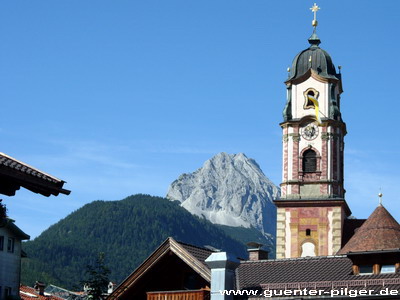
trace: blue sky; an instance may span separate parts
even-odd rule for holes
[[[66,181],[66,188],[72,190],[71,195],[48,198],[21,190],[12,198],[4,197],[10,216],[17,220],[17,225],[33,237],[71,212],[94,200],[117,200],[136,193],[164,196],[170,183],[182,173],[194,171],[217,152],[244,153],[258,162],[266,175],[278,185],[281,179],[281,130],[279,126],[285,101],[285,86],[286,70],[297,53],[308,47],[307,38],[312,34],[312,1],[287,0],[281,1],[255,0],[152,0],[146,1],[112,0],[8,0],[0,2],[0,51],[1,151]],[[400,176],[399,167],[400,141],[397,131],[400,107],[400,98],[398,89],[400,8],[400,1],[322,0],[316,3],[322,8],[318,14],[318,34],[322,41],[321,47],[329,52],[336,66],[341,65],[343,77],[342,112],[348,131],[345,141],[345,177],[346,197],[355,217],[366,218],[378,204],[377,195],[382,188],[385,206],[400,221]]]

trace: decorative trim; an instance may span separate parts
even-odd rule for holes
[[[334,133],[322,132],[321,135],[321,139],[324,140],[335,140],[340,138],[341,136],[341,134]]]
[[[299,142],[300,140],[300,134],[296,133],[297,134],[291,134],[292,136],[292,138],[294,142]]]
[[[289,134],[284,134],[283,137],[283,142],[288,142],[289,140]]]
[[[320,82],[325,83],[337,83],[339,84],[339,88],[340,94],[344,91],[342,89],[341,80],[339,79],[331,78],[327,78],[320,76],[317,72],[310,68],[309,70],[302,75],[294,79],[290,79],[286,81],[285,82],[286,85],[291,84],[291,85],[295,84],[299,84],[305,81],[309,78],[311,77]]]
[[[319,92],[316,89],[312,88],[308,88],[307,90],[303,92],[305,103],[304,101],[303,109],[307,110],[308,109],[313,109],[315,108],[314,104],[308,105],[308,94],[311,92],[315,93],[314,94],[314,98],[318,100],[319,96]]]
[[[205,280],[211,283],[211,271],[180,244],[173,239],[174,238],[169,237],[134,271],[118,286],[108,298],[109,299],[119,299],[127,290],[131,288],[152,268],[163,258],[169,256],[171,252],[175,254]]]

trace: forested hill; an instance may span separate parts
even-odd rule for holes
[[[86,266],[92,263],[100,252],[104,252],[106,265],[111,269],[110,279],[118,283],[128,275],[169,236],[177,240],[199,246],[210,245],[216,248],[229,250],[239,256],[246,256],[245,248],[243,244],[229,237],[219,228],[207,221],[194,216],[174,202],[169,201],[163,198],[146,195],[135,195],[119,201],[95,201],[84,206],[50,227],[34,240],[24,243],[23,249],[29,257],[23,259],[22,268],[22,283],[32,286],[35,281],[40,280],[48,284],[53,284],[70,289],[81,288],[80,283],[83,278]]]

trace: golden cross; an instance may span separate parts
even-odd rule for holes
[[[320,7],[317,6],[315,2],[314,4],[310,9],[314,14],[314,19],[312,23],[313,26],[316,27],[318,23],[316,17],[316,13],[317,15],[318,10],[320,10]]]

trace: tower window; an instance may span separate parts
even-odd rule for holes
[[[311,229],[306,229],[306,236],[311,236]]]
[[[304,103],[303,108],[306,109],[314,109],[315,107],[315,103],[308,98],[311,97],[318,100],[319,92],[313,88],[310,88],[303,92],[305,102],[304,100]]]
[[[316,256],[315,247],[314,243],[310,242],[305,242],[301,247],[301,257],[314,256]]]
[[[308,108],[314,108],[314,103],[312,101],[308,99],[308,97],[307,98],[306,105],[304,105]],[[315,95],[313,91],[309,91],[307,94],[307,96],[315,97]]]
[[[306,151],[305,151],[303,155],[303,172],[316,172],[317,161],[316,152],[310,149]]]

